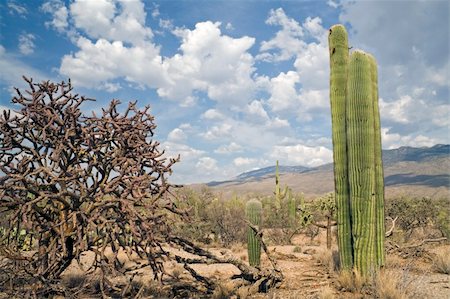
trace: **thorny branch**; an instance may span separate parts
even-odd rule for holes
[[[122,248],[130,258],[133,251],[141,259],[145,259],[157,278],[163,271],[162,259],[167,254],[160,245],[172,237],[168,218],[170,214],[185,215],[184,211],[178,210],[171,198],[171,185],[166,178],[172,171],[170,167],[180,159],[166,159],[153,137],[156,126],[147,106],[140,110],[135,103],[130,103],[123,114],[119,112],[119,101],[113,100],[108,108],[102,110],[99,117],[94,113],[90,117],[82,115],[80,106],[91,99],[74,94],[71,82],[54,84],[49,81],[35,84],[31,79],[24,78],[30,88],[24,93],[16,89],[17,94],[12,100],[19,108],[15,113],[5,109],[0,117],[0,226],[8,230],[0,238],[0,254],[14,260],[25,262],[24,269],[43,284],[58,278],[74,259],[80,262],[81,253],[92,250],[96,253],[91,270],[100,269],[104,274],[112,271],[123,272],[122,264],[118,258],[118,253]],[[24,230],[32,237],[36,251],[29,258],[19,254],[17,232]]]

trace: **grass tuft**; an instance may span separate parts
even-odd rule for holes
[[[436,253],[435,257],[433,259],[433,270],[438,273],[446,274],[450,274],[450,251],[446,248],[440,248]]]

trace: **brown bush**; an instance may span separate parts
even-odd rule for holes
[[[0,117],[0,169],[3,174],[0,178],[0,219],[6,219],[7,226],[5,236],[9,241],[3,244],[0,253],[14,260],[21,260],[23,264],[21,271],[10,271],[9,275],[28,274],[44,285],[60,276],[73,260],[79,260],[81,253],[91,250],[95,252],[93,268],[98,268],[104,273],[124,270],[116,255],[120,249],[135,253],[150,266],[156,277],[162,270],[162,257],[166,254],[160,244],[170,240],[171,234],[168,215],[182,213],[172,202],[170,195],[172,185],[166,180],[175,159],[167,160],[159,149],[159,143],[152,138],[155,130],[154,118],[149,112],[149,107],[140,110],[131,102],[123,114],[118,112],[119,101],[115,100],[99,115],[83,116],[79,107],[89,99],[73,94],[72,83],[58,83],[44,82],[36,84],[25,78],[29,85],[29,90],[23,93],[16,88],[17,95],[11,100],[19,107],[15,115],[6,110]],[[25,256],[17,252],[18,244],[10,237],[14,229],[18,231],[25,230],[36,238],[35,254]],[[115,254],[107,258],[104,253],[107,247]]]

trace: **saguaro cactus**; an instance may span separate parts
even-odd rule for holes
[[[280,209],[281,207],[282,201],[286,196],[288,194],[289,190],[288,186],[285,186],[284,190],[282,192],[281,188],[279,172],[279,163],[277,159],[276,163],[275,182],[275,199],[277,208]]]
[[[249,262],[250,266],[260,266],[261,248],[261,241],[256,235],[255,231],[249,227],[247,235],[248,257]],[[256,199],[250,199],[246,204],[246,217],[249,222],[253,225],[257,227],[261,226],[262,205],[260,201]]]
[[[368,273],[369,269],[374,266],[375,256],[374,246],[375,230],[375,193],[374,122],[372,96],[372,88],[371,65],[367,54],[361,51],[354,51],[350,57],[348,70],[347,93],[348,97],[346,114],[347,130],[348,163],[352,224],[352,229],[354,253],[354,266],[363,274]]]
[[[333,25],[329,31],[330,67],[330,97],[332,124],[332,134],[334,167],[335,197],[337,209],[338,237],[338,245],[340,257],[340,264],[343,269],[350,269],[353,265],[350,208],[350,202],[347,161],[347,149],[346,126],[345,116],[347,91],[347,79],[349,52],[347,33],[344,25]]]
[[[372,93],[372,97],[374,121],[374,147],[375,169],[375,212],[376,226],[375,245],[376,257],[378,266],[384,266],[385,260],[384,246],[385,232],[385,226],[384,221],[385,217],[384,210],[384,176],[382,160],[381,134],[380,116],[378,102],[378,77],[377,64],[375,58],[369,54],[369,58],[371,69]]]
[[[338,230],[338,243],[342,268],[348,270],[353,266],[364,275],[368,274],[371,270],[384,264],[384,187],[381,148],[380,120],[378,105],[378,87],[376,62],[372,55],[359,51],[354,51],[349,57],[348,50],[347,34],[343,25],[335,25],[330,30],[329,38],[330,52],[330,99],[332,115],[334,167]]]

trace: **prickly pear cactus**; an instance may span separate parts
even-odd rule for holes
[[[260,265],[261,249],[261,243],[254,230],[249,227],[247,235],[248,257],[249,262],[250,266],[256,267]],[[250,199],[246,204],[246,217],[249,222],[255,226],[259,227],[261,224],[262,209],[262,205],[260,201],[256,199]]]

